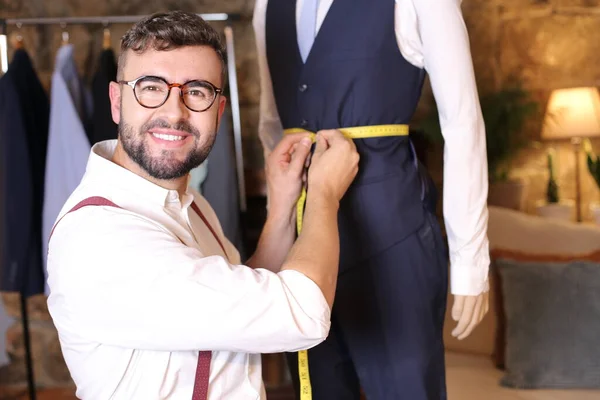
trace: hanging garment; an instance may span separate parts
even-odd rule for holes
[[[243,240],[240,211],[238,183],[237,179],[235,154],[233,142],[233,135],[230,112],[228,108],[223,114],[214,145],[211,151],[207,177],[202,186],[202,194],[210,203],[218,217],[226,237],[234,244],[241,254],[242,259],[246,259]]]
[[[59,49],[56,58],[55,72],[52,77],[52,81],[49,136],[45,180],[45,187],[43,211],[43,234],[42,238],[43,256],[47,254],[48,239],[53,225],[66,200],[78,185],[85,172],[87,160],[91,148],[85,128],[87,117],[90,113],[88,100],[82,83],[79,77],[73,57],[73,45],[65,45]],[[47,278],[47,273],[44,267],[44,273]],[[48,290],[46,284],[46,295]]]
[[[0,266],[0,291],[15,291],[27,296],[43,293],[44,283],[41,237],[42,200],[44,191],[44,175],[49,113],[48,99],[25,50],[17,50],[7,72],[0,80],[0,138],[2,153],[0,157],[2,175],[0,191],[2,199],[0,217],[2,224],[2,238]]]
[[[207,158],[201,165],[195,168],[190,171],[190,177],[188,186],[193,189],[198,191],[202,195],[202,186],[207,177],[208,171],[209,158]]]
[[[114,53],[112,49],[104,49],[100,55],[97,66],[97,69],[92,82],[92,92],[94,107],[90,138],[91,145],[101,141],[117,138],[117,126],[112,119],[110,108],[109,87],[109,83],[116,80],[117,66]]]
[[[4,366],[9,364],[9,360],[8,355],[6,349],[6,335],[9,327],[13,325],[15,319],[8,315],[5,309],[1,295],[0,297],[0,367]]]

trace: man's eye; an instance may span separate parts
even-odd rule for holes
[[[191,90],[187,92],[188,95],[196,97],[205,97],[205,94],[200,90]]]
[[[144,88],[143,86],[143,91],[160,91],[161,89],[160,87],[156,86],[145,86]]]

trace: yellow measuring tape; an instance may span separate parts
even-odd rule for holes
[[[394,125],[386,125],[364,126],[344,128],[339,129],[347,138],[354,139],[360,139],[380,137],[405,136],[409,135],[409,125],[404,125],[396,124]],[[300,400],[312,400],[312,390],[310,382],[308,359],[308,355],[306,350],[302,350],[298,352],[298,361],[300,388]],[[296,213],[297,211],[297,231],[299,235],[302,230],[302,224],[305,204],[307,194],[306,187],[303,187],[300,198],[297,202]],[[284,134],[305,133],[310,133],[311,140],[315,142],[316,134],[301,128],[284,129]]]

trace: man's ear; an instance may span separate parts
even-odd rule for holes
[[[219,95],[219,100],[218,117],[218,121],[220,122],[222,115],[225,109],[225,107],[227,103],[227,99],[225,96],[221,95],[220,97]]]
[[[120,123],[121,99],[121,89],[120,84],[114,82],[110,82],[109,87],[109,94],[111,105],[111,112],[112,118],[116,125]]]

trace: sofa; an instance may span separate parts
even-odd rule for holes
[[[561,345],[546,349],[539,355],[538,343],[544,342],[545,336],[550,336],[561,329],[550,328],[548,334],[536,332],[542,336],[530,342],[524,330],[537,328],[536,323],[545,324],[550,317],[538,314],[529,316],[523,315],[530,308],[519,308],[519,304],[512,304],[520,293],[509,292],[529,278],[520,278],[518,274],[523,265],[535,274],[548,269],[561,268],[562,273],[574,271],[571,264],[550,264],[556,262],[569,263],[583,255],[594,255],[594,264],[585,266],[595,274],[596,265],[600,274],[600,227],[592,224],[580,224],[546,219],[513,210],[489,206],[489,236],[492,261],[490,272],[490,308],[488,313],[469,337],[460,341],[450,335],[456,324],[450,316],[453,296],[449,295],[444,334],[446,353],[448,394],[450,400],[513,399],[575,400],[600,399],[600,390],[592,387],[595,376],[586,377],[591,381],[583,381],[584,388],[578,388],[577,379],[564,379],[561,375],[562,370],[552,375],[551,367],[543,364],[553,357],[560,363],[560,356],[574,355],[566,350],[555,357],[554,353]],[[501,258],[507,253],[529,257],[523,264],[514,263],[511,257]],[[526,291],[533,291],[537,288],[548,289],[548,284],[530,281]],[[561,278],[558,282],[567,291],[571,281]],[[519,368],[536,370],[536,374],[519,373]],[[596,332],[594,337],[598,337],[596,347],[600,348],[600,332]],[[595,365],[581,371],[594,373]],[[499,266],[503,261],[505,265],[501,274]],[[529,344],[534,354],[527,354]],[[549,301],[555,296],[543,295]],[[562,292],[561,288],[553,289],[555,293]],[[535,356],[539,357],[538,365],[532,364],[536,362]],[[536,296],[532,292],[522,296]],[[575,330],[573,334],[578,335],[580,330]],[[512,359],[505,358],[510,352]],[[582,348],[581,341],[575,341]],[[526,317],[522,321],[516,317]],[[529,300],[520,300],[523,304]],[[509,281],[512,286],[507,288]],[[512,297],[504,298],[507,294]],[[597,309],[589,311],[595,313]]]

